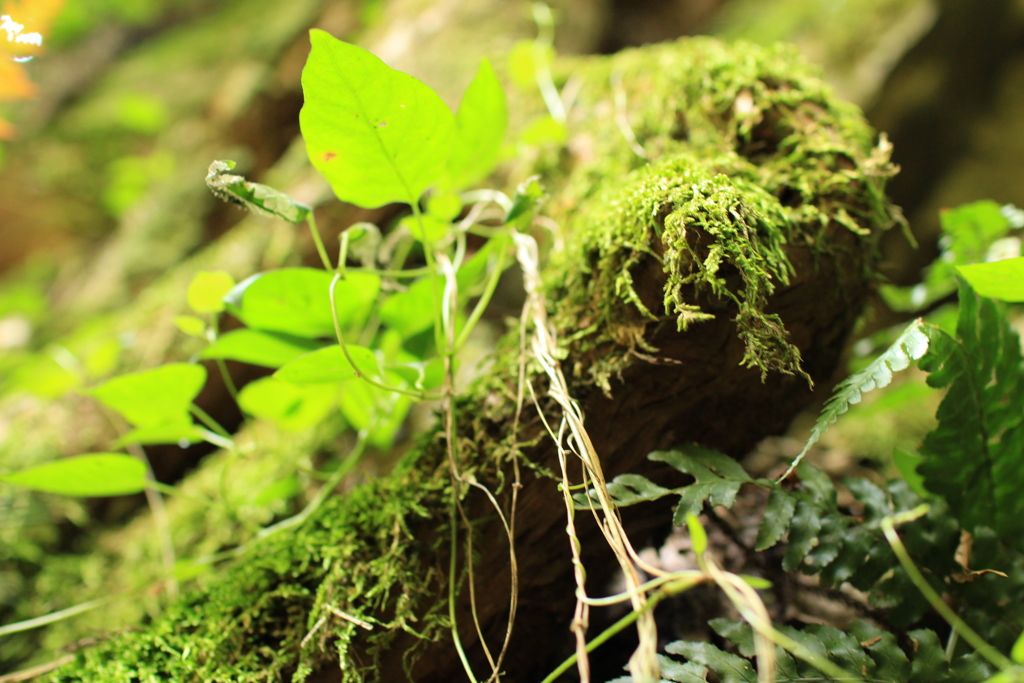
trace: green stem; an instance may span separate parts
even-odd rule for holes
[[[505,268],[507,258],[509,234],[507,231],[495,239],[501,240],[498,247],[498,261],[488,280],[484,291],[474,308],[451,350],[452,355],[457,354],[468,340],[470,334],[490,302],[495,291],[501,275]]]
[[[0,637],[37,628],[69,618],[101,606],[114,599],[113,597],[106,597],[83,603],[38,617],[0,626]]]
[[[350,354],[341,329],[335,301],[335,293],[336,285],[340,278],[340,274],[336,273],[332,279],[329,290],[331,309],[336,336],[344,354],[351,367],[355,371],[356,375],[371,385],[384,390],[407,395],[423,401],[426,397],[425,393],[393,386],[377,381],[366,375],[358,366]]]
[[[1014,666],[1011,661],[996,650],[962,620],[940,597],[917,568],[895,530],[894,521],[903,521],[892,517],[885,517],[880,524],[891,547],[911,580],[932,606],[962,638],[966,641],[983,657],[998,668],[1004,670]],[[928,505],[922,505],[904,516],[914,515],[919,516],[928,512]]]
[[[456,592],[457,558],[457,529],[456,508],[457,504],[456,497],[458,493],[453,481],[453,499],[450,512],[451,541],[449,575],[449,591],[448,602],[452,636],[457,653],[470,681],[477,683],[475,676],[469,663],[458,632],[456,609],[456,602],[457,596]],[[472,562],[472,557],[467,559]]]
[[[311,209],[307,215],[307,224],[309,228],[317,250],[325,270],[332,273],[334,270],[316,225],[313,211]]]
[[[661,600],[689,589],[698,584],[707,580],[706,576],[701,574],[666,585],[663,589],[649,598],[640,609],[631,612],[606,629],[587,644],[585,650],[589,653],[632,624],[644,613],[656,606]],[[574,653],[546,677],[541,683],[554,683],[558,677],[570,668],[576,663],[578,654]]]
[[[232,435],[212,417],[193,402],[190,406],[190,411],[208,428],[215,433],[233,444],[231,445],[232,450],[234,446]]]
[[[441,293],[438,288],[437,278],[429,276],[431,281],[433,308],[435,346],[439,354],[444,355],[448,354],[447,344],[444,338],[443,324],[441,316]],[[437,273],[436,261],[433,252],[433,242],[428,239],[422,217],[422,213],[417,202],[413,201],[411,205],[414,217],[420,229],[420,239],[423,245],[424,254],[428,269],[433,274]]]

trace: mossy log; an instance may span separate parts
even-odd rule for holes
[[[545,150],[530,162],[552,189],[550,213],[565,229],[545,271],[548,314],[561,345],[562,366],[608,476],[637,471],[665,479],[645,458],[649,450],[694,440],[740,456],[766,435],[780,432],[812,396],[808,380],[827,381],[870,287],[877,236],[899,219],[882,192],[891,170],[885,144],[878,144],[855,108],[835,101],[827,87],[789,51],[691,40],[570,63],[563,74],[581,86],[569,123],[569,145]],[[267,539],[183,597],[150,625],[107,639],[52,675],[52,681],[174,681],[385,680],[450,681],[463,675],[448,632],[448,572],[455,496],[473,523],[478,616],[484,636],[495,648],[504,634],[510,580],[507,541],[487,498],[477,490],[452,487],[444,429],[429,431],[391,474],[332,498],[300,530]],[[490,370],[456,400],[457,469],[489,488],[508,511],[514,455],[524,466],[515,520],[520,606],[505,670],[509,681],[535,681],[572,644],[567,632],[575,595],[563,502],[549,473],[557,469],[556,449],[541,423],[560,418],[538,366],[521,355],[517,329],[500,346]],[[595,526],[580,525],[579,532],[592,591],[603,585],[614,563]],[[485,670],[462,580],[457,612],[462,640],[478,673]],[[520,366],[541,399],[517,412]],[[628,530],[666,524],[668,519],[624,515]],[[339,612],[374,624],[367,632]],[[461,534],[457,561],[465,566]]]

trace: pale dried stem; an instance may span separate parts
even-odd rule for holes
[[[643,610],[647,597],[632,559],[636,554],[632,550],[613,501],[607,490],[606,482],[598,454],[584,425],[584,417],[578,403],[571,397],[565,377],[556,358],[557,344],[554,333],[550,326],[542,297],[536,243],[530,236],[514,232],[517,255],[523,273],[527,299],[526,304],[532,323],[532,351],[549,380],[549,396],[559,404],[563,414],[557,442],[563,473],[563,486],[575,563],[578,556],[578,543],[572,523],[574,510],[564,458],[562,438],[566,431],[593,483],[604,517],[601,528],[624,574],[634,610],[642,613],[637,622],[640,643],[630,660],[629,669],[636,681],[643,683],[660,680],[660,668],[657,658],[657,633],[653,613]],[[589,680],[584,674],[585,649],[579,653],[580,680]],[[582,565],[575,570],[578,590],[583,591]],[[585,602],[577,599],[577,616],[585,609]]]

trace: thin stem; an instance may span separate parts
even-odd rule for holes
[[[501,240],[498,247],[498,260],[489,278],[484,291],[476,304],[452,349],[452,354],[457,354],[468,340],[470,334],[482,315],[492,298],[504,269],[509,245],[509,235],[507,231],[495,239]]]
[[[233,439],[230,433],[204,410],[194,403],[190,404],[190,412],[198,418],[205,426],[218,435],[232,443],[233,449]]]
[[[342,332],[335,302],[336,296],[335,292],[337,283],[340,279],[341,275],[336,272],[330,284],[329,293],[332,314],[336,337],[346,358],[356,375],[371,385],[384,390],[407,395],[423,401],[427,396],[421,392],[393,386],[374,380],[361,370],[352,357],[349,351]]]
[[[41,616],[0,626],[0,637],[34,629],[72,617],[99,607],[114,599],[113,596],[93,600]]]
[[[313,211],[311,209],[307,215],[307,222],[315,245],[325,270],[332,273],[334,270],[327,252],[316,225]]]
[[[661,600],[689,589],[698,584],[707,580],[701,573],[695,580],[688,580],[668,585],[661,591],[653,595],[643,604],[641,608],[630,612],[586,644],[586,653],[592,652],[611,638],[636,621],[641,615],[656,606]],[[541,683],[554,683],[560,675],[570,669],[576,662],[578,656],[575,652],[546,677]]]
[[[1014,666],[1011,661],[992,647],[951,609],[934,590],[917,568],[895,530],[894,522],[904,521],[893,517],[886,517],[881,521],[881,526],[888,542],[911,580],[932,606],[962,638],[966,641],[983,657],[998,668],[1004,670]],[[908,518],[917,518],[910,515],[920,516],[928,511],[928,505],[922,505],[904,516]]]
[[[441,297],[436,278],[431,277],[431,282],[433,302],[434,332],[435,344],[439,354],[448,355],[444,338],[443,323],[441,316]],[[433,251],[433,243],[428,237],[423,223],[422,214],[417,202],[413,201],[411,205],[412,211],[421,233],[420,238],[423,245],[424,254],[428,269],[432,273],[437,273],[437,268]]]
[[[453,483],[453,500],[450,512],[451,545],[450,552],[449,577],[449,589],[448,602],[452,636],[458,656],[470,681],[478,683],[469,663],[458,632],[456,609],[457,594],[455,589],[457,572],[457,528],[456,509],[457,493]]]

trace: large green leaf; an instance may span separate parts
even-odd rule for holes
[[[301,386],[272,377],[265,377],[246,385],[239,394],[239,405],[247,413],[272,422],[281,428],[290,431],[299,431],[312,427],[322,421],[336,403],[337,387],[322,384]]]
[[[381,306],[379,314],[382,321],[391,328],[399,332],[403,338],[408,338],[431,327],[434,320],[434,287],[442,296],[445,287],[444,278],[436,277],[432,279],[428,277],[416,281],[404,291],[394,294],[387,298]]]
[[[228,332],[222,335],[212,344],[202,351],[200,358],[229,359],[266,367],[278,368],[297,357],[321,347],[322,343],[312,340],[283,334],[250,329],[241,329]]]
[[[127,455],[115,453],[95,453],[66,458],[0,476],[0,481],[43,492],[72,496],[93,497],[126,495],[140,492],[146,488],[146,466],[142,461]]]
[[[994,262],[961,266],[957,268],[960,274],[972,287],[979,295],[1011,302],[1024,302],[1024,257],[1018,257]]]
[[[302,385],[333,383],[355,378],[359,375],[339,345],[332,345],[298,357],[284,365],[274,375],[277,379]],[[371,349],[354,345],[347,345],[348,354],[355,363],[361,373],[370,377],[377,377],[380,373],[377,357]]]
[[[152,427],[169,423],[187,421],[191,403],[199,393],[207,377],[206,369],[200,365],[181,363],[173,363],[149,370],[123,375],[110,380],[88,392],[109,407],[120,413],[128,422],[137,427]]]
[[[190,307],[197,313],[216,313],[224,310],[223,298],[235,285],[234,279],[229,273],[221,271],[197,273],[189,285],[187,292],[187,300]]]
[[[310,33],[312,50],[302,74],[304,105],[300,113],[300,126],[311,162],[327,179],[339,199],[370,208],[394,202],[415,203],[428,187],[440,178],[452,149],[455,116],[433,90],[413,77],[392,69],[374,55],[360,48],[336,39],[326,32],[314,29]]]
[[[968,530],[979,524],[993,528],[1004,538],[1019,538],[1024,526],[1024,441],[1024,370],[1019,337],[993,301],[979,298],[965,282],[960,289],[960,310],[955,338],[938,328],[932,330],[932,349],[921,361],[921,368],[929,372],[928,385],[948,389],[937,411],[938,426],[925,438],[919,452],[925,459],[918,468],[927,490],[944,497],[954,514]]]
[[[331,313],[329,291],[332,275],[320,269],[306,268],[288,268],[264,273],[239,284],[225,299],[232,306],[231,310],[251,328],[306,338],[335,337],[333,317]],[[370,273],[350,273],[335,285],[335,299],[339,322],[344,327],[362,322],[375,301],[380,285],[380,277]]]
[[[504,138],[507,125],[507,107],[504,92],[489,62],[485,58],[480,64],[478,71],[464,94],[455,118],[456,132],[454,146],[448,162],[447,184],[456,189],[465,188],[485,178],[495,165]]]

